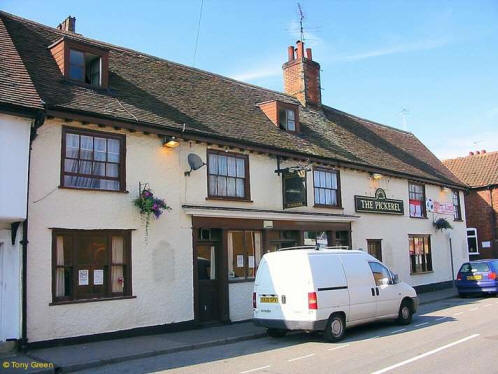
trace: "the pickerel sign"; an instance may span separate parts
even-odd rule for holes
[[[403,201],[401,200],[387,199],[385,191],[381,188],[378,188],[375,193],[375,197],[363,196],[355,195],[355,208],[356,212],[380,213],[387,214],[395,214],[404,215],[404,210]]]

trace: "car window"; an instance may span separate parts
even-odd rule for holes
[[[391,275],[388,269],[384,266],[379,263],[375,262],[369,262],[369,264],[373,274],[375,280],[376,286],[380,286],[390,284],[392,284],[392,280]]]
[[[489,267],[487,263],[483,262],[479,262],[481,263],[466,263],[462,265],[460,272],[464,273],[487,272],[489,271]]]

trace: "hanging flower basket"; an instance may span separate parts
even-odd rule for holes
[[[444,218],[440,218],[433,222],[435,229],[437,230],[450,229],[454,229],[453,228],[449,222]]]
[[[162,214],[164,210],[171,210],[171,208],[167,205],[163,199],[156,198],[146,183],[143,188],[140,187],[140,192],[139,197],[134,200],[134,205],[140,209],[140,214],[144,217],[145,223],[146,238],[147,240],[151,217],[153,216],[157,219]]]

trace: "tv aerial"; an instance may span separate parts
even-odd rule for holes
[[[196,154],[192,153],[191,153],[187,155],[187,160],[190,167],[190,170],[184,172],[185,177],[186,176],[190,176],[191,171],[194,171],[199,169],[205,165],[207,164],[202,161],[201,157]]]

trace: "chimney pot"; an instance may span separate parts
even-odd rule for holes
[[[470,151],[469,154],[469,156],[473,156],[474,154],[474,152]]]
[[[306,53],[307,59],[312,60],[312,52],[311,48],[306,48]]]
[[[288,49],[288,61],[293,61],[295,59],[294,48],[293,46],[289,46]]]
[[[296,42],[297,46],[297,57],[298,59],[302,59],[304,56],[304,43],[302,41],[298,41]]]
[[[64,31],[75,33],[75,28],[76,18],[74,17],[68,16],[66,19],[57,26],[57,29]]]
[[[486,153],[486,150],[481,150],[481,153],[484,154]]]
[[[478,151],[477,149],[476,154],[479,155],[480,153],[479,149]]]

